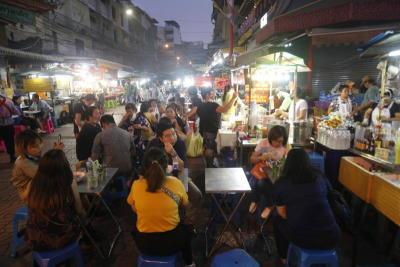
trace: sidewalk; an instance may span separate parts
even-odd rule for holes
[[[10,180],[13,164],[9,164],[9,158],[7,153],[3,152],[0,155],[0,266],[31,266],[32,262],[31,261],[30,253],[26,254],[22,253],[24,257],[14,260],[9,257],[10,253],[10,244],[12,233],[12,220],[16,209],[23,205],[19,198],[15,188],[11,185]],[[77,162],[75,150],[76,141],[73,132],[73,127],[73,124],[64,125],[56,129],[55,133],[43,136],[44,146],[43,153],[52,148],[53,145],[57,140],[60,133],[62,135],[62,139],[65,145],[65,149],[64,150],[71,165]],[[120,106],[115,109],[108,111],[109,114],[113,114],[116,121],[118,123],[122,117],[124,110],[124,106]]]

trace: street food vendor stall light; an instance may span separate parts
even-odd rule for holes
[[[193,77],[185,77],[183,81],[183,86],[185,87],[189,87],[194,85],[195,83]]]
[[[180,86],[182,84],[182,80],[180,79],[176,79],[178,80],[173,81],[173,86]]]
[[[395,57],[400,56],[400,50],[393,50],[395,51],[391,51],[389,54],[389,57]]]

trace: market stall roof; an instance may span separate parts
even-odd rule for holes
[[[364,52],[359,56],[364,57],[385,56],[392,51],[396,50],[400,50],[400,32],[396,32],[396,33],[392,32],[391,34],[387,34],[383,36],[381,35],[382,38],[374,44],[368,48],[364,50]]]
[[[36,53],[31,52],[23,51],[16,49],[9,48],[2,46],[0,46],[0,56],[12,56],[22,58],[27,58],[39,60],[57,62],[63,62],[63,58],[59,56],[55,56],[47,55]]]
[[[303,59],[299,57],[289,53],[285,52],[277,52],[279,53],[274,53],[261,57],[256,60],[256,64],[267,68],[271,67],[272,68],[279,68],[284,69],[288,71],[294,71],[303,72],[307,72],[311,71],[309,67],[305,64]]]

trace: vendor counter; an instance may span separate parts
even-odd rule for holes
[[[366,203],[371,205],[397,225],[400,226],[400,174],[393,173],[373,172],[369,172],[370,163],[359,157],[343,157],[341,161],[340,168],[339,180],[345,188],[354,194]]]
[[[370,171],[376,162],[369,161],[359,156],[350,156],[346,157],[342,157],[340,162],[339,181],[348,191],[362,200],[362,213],[360,218],[355,218],[361,222],[356,228],[361,228],[365,225],[367,212],[368,208],[372,207],[377,211],[378,219],[374,229],[375,241],[378,248],[384,248],[386,245],[383,237],[389,223],[390,220],[395,227],[388,233],[393,237],[390,242],[391,251],[390,253],[392,257],[397,253],[400,245],[400,174],[389,172],[376,172]]]

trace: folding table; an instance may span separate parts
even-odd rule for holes
[[[92,222],[95,212],[100,204],[104,207],[107,213],[113,221],[117,229],[117,232],[113,238],[108,251],[104,252],[99,246],[91,234],[85,226],[83,226],[83,229],[90,241],[95,247],[97,251],[103,259],[109,258],[111,254],[117,240],[122,232],[122,229],[120,224],[117,220],[109,207],[103,198],[102,194],[110,183],[112,179],[118,171],[118,168],[106,168],[106,175],[96,188],[89,188],[87,185],[87,180],[81,183],[78,183],[78,189],[79,193],[90,195],[93,195],[94,197],[91,202],[88,211],[88,216],[87,221],[88,223]]]
[[[206,253],[208,257],[216,250],[217,246],[221,239],[223,235],[230,226],[233,217],[238,210],[239,207],[247,192],[251,192],[251,189],[246,176],[242,168],[206,168],[205,173],[205,192],[211,195],[218,209],[225,221],[225,225],[222,229],[209,253],[208,252],[208,243],[206,238]],[[222,208],[219,202],[216,197],[216,194],[242,194],[239,200],[234,207],[232,211],[228,216]],[[236,236],[236,231],[233,231],[232,233],[237,241],[242,238]]]

